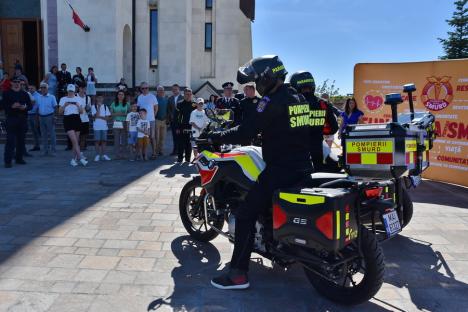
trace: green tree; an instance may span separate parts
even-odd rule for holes
[[[456,9],[452,16],[452,18],[446,21],[450,27],[454,28],[454,31],[449,31],[447,39],[438,38],[442,45],[445,52],[445,56],[439,57],[442,59],[453,59],[468,58],[468,8],[466,5],[468,0],[459,0],[454,2]]]
[[[335,85],[335,80],[334,80],[330,83],[329,81],[331,80],[327,79],[320,85],[317,85],[315,93],[316,92],[319,96],[325,93],[327,93],[328,94],[330,98],[335,97],[339,95],[339,87],[338,89]]]

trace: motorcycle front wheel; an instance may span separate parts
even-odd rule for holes
[[[305,266],[304,267],[307,278],[318,292],[325,297],[335,302],[346,305],[356,305],[370,300],[379,290],[382,286],[385,266],[383,253],[374,234],[363,227],[362,226],[360,233],[362,256],[354,260],[347,262],[336,269],[336,276],[340,276],[340,278],[329,279],[324,277],[331,272],[324,272],[320,270],[319,274]],[[352,244],[345,248],[351,248],[351,252],[358,252],[357,248],[357,244]]]
[[[204,204],[204,198],[206,194],[205,190],[201,185],[201,178],[198,176],[186,184],[182,189],[179,201],[179,211],[184,227],[190,235],[192,237],[198,241],[203,242],[209,242],[218,236],[218,232],[211,228],[210,224],[218,229],[222,229],[224,222],[223,216],[215,218],[212,220],[208,219],[208,226],[205,221]]]

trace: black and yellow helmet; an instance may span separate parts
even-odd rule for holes
[[[311,88],[313,93],[314,91],[315,93],[316,84],[315,86],[315,81],[311,73],[307,71],[298,71],[291,75],[290,79],[290,83],[293,88],[295,88],[299,93],[304,88]]]
[[[237,73],[237,81],[241,84],[245,84],[251,82],[255,82],[257,91],[263,96],[269,93],[277,83],[278,80],[285,80],[287,73],[284,65],[277,55],[267,55],[262,57],[254,58],[243,66],[240,67]]]

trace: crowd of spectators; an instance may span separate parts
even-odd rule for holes
[[[88,68],[86,77],[78,66],[73,75],[68,71],[66,63],[62,63],[59,70],[57,66],[52,66],[39,85],[39,89],[29,83],[19,64],[15,67],[14,75],[10,78],[9,74],[3,71],[0,62],[0,94],[3,98],[0,105],[6,112],[6,121],[5,125],[7,137],[4,156],[5,167],[11,167],[13,158],[17,164],[25,164],[23,157],[32,155],[29,153],[41,151],[43,156],[57,156],[57,140],[56,127],[58,116],[63,115],[63,124],[68,140],[67,150],[71,150],[70,166],[87,165],[88,159],[85,153],[90,132],[92,130],[95,146],[95,154],[92,158],[95,162],[126,159],[130,161],[156,159],[163,155],[167,131],[171,132],[173,149],[170,155],[176,157],[176,162],[191,161],[192,154],[197,155],[193,141],[209,123],[206,111],[218,112],[228,109],[233,113],[234,125],[238,124],[249,115],[253,116],[258,99],[253,85],[245,86],[243,92],[234,95],[232,82],[223,83],[223,96],[211,95],[208,99],[194,98],[192,90],[186,87],[182,92],[178,84],[171,85],[171,95],[167,96],[163,86],[156,86],[156,93],[150,92],[150,85],[143,81],[136,90],[130,90],[123,77],[115,87],[115,96],[112,101],[107,101],[103,94],[97,94],[96,85],[98,81],[92,67]],[[347,100],[344,113],[336,109],[335,114],[343,120],[339,133],[339,137],[347,124],[362,122],[362,114],[354,98]],[[25,148],[25,135],[28,130],[32,133],[33,145],[29,151]],[[112,155],[107,152],[108,135],[111,130],[113,135],[113,151]],[[325,141],[331,146],[334,137],[324,137]]]

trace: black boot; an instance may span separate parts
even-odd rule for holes
[[[248,279],[247,273],[243,271],[231,268],[229,272],[218,277],[216,277],[211,280],[211,284],[215,287],[219,289],[228,290],[237,290],[246,289],[250,287]]]

